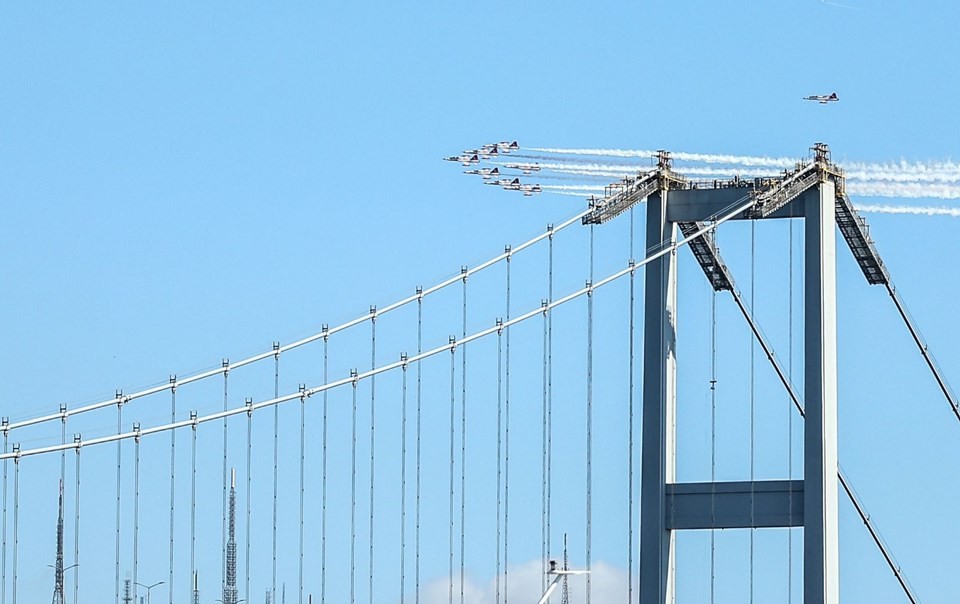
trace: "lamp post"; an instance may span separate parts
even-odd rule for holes
[[[152,589],[160,585],[164,584],[164,581],[160,581],[151,585],[147,585],[137,582],[136,585],[143,587],[147,590],[147,604],[151,604],[151,593]]]

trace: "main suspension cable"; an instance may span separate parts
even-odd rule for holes
[[[660,245],[641,261],[613,273],[594,283],[591,289],[584,287],[555,300],[547,306],[548,311],[584,296],[627,275],[668,254],[674,253],[678,248],[713,230],[718,226],[750,207],[752,202],[743,203],[745,197],[726,210],[719,219],[704,226],[684,239]],[[402,365],[398,360],[359,375],[354,369],[349,377],[327,382],[307,389],[306,394],[310,397],[331,389],[343,387],[378,374],[400,369]],[[462,345],[495,334],[502,330],[541,315],[544,309],[539,306],[534,309],[491,327],[472,333],[458,344]],[[67,447],[72,449],[109,443],[132,438],[133,433],[121,433],[68,444]],[[197,424],[221,420],[233,415],[247,412],[247,405],[197,418]],[[174,424],[166,424],[142,429],[141,434],[145,436],[190,426],[194,421],[181,420]],[[268,408],[299,398],[300,392],[264,400],[253,404],[252,409]],[[449,351],[450,344],[444,345],[423,351],[408,359],[407,363],[418,363],[423,360]],[[48,454],[62,450],[63,444],[19,451],[19,457]],[[0,460],[14,458],[12,453],[0,454]]]
[[[181,386],[227,373],[231,369],[235,369],[262,361],[274,357],[277,351],[271,350],[235,362],[231,364],[223,363],[221,367],[182,377],[177,384]],[[278,351],[282,353],[315,342],[335,333],[348,329],[369,320],[371,316],[367,314],[283,346]],[[419,288],[416,294],[383,307],[378,314],[384,314],[398,309],[422,299],[422,297],[433,294],[459,282],[462,276],[456,275],[428,288]],[[54,413],[8,424],[7,430],[12,430],[61,419],[62,413]],[[67,411],[69,416],[82,414],[116,405],[120,402],[119,395],[112,399],[101,401]],[[170,388],[170,384],[166,383],[140,391],[123,396],[125,403],[165,391]],[[504,253],[489,259],[471,268],[467,274],[471,275],[487,269],[505,260],[508,254]],[[593,210],[587,209],[558,224],[553,231],[558,231],[580,223],[583,217]],[[513,254],[526,249],[551,236],[549,232],[544,232],[514,247]]]

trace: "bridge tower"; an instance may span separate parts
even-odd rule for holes
[[[679,229],[688,235],[749,199],[754,203],[734,219],[804,218],[805,222],[805,273],[804,396],[806,409],[803,440],[805,476],[800,480],[765,480],[706,483],[677,483],[675,473],[675,414],[676,400],[677,260],[675,251],[648,264],[645,273],[639,596],[641,604],[666,604],[674,602],[674,534],[676,530],[739,528],[804,527],[803,580],[804,604],[839,604],[838,545],[836,300],[835,272],[837,212],[845,207],[842,172],[830,162],[828,147],[817,144],[812,161],[802,162],[779,178],[693,184],[671,170],[670,154],[660,151],[656,171],[627,185],[634,197],[620,193],[583,220],[598,223],[621,212],[641,198],[647,197],[646,249],[677,241]],[[690,246],[715,289],[733,289],[726,268],[715,253],[712,235],[704,234]]]

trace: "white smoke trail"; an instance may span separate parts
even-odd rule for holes
[[[845,162],[837,162],[848,172],[847,177],[851,179],[864,180],[888,180],[904,182],[914,181],[933,182],[960,182],[960,163],[949,161],[943,161],[883,163]],[[773,158],[761,156],[745,156],[722,154],[711,154],[680,152],[672,152],[671,156],[675,161],[715,164],[731,164],[745,167],[744,172],[749,172],[751,168],[759,167],[788,169],[794,167],[798,160],[793,158]],[[563,155],[630,158],[649,158],[656,152],[649,150],[532,148],[530,150]],[[584,166],[598,165],[557,158],[566,163],[576,162]],[[623,165],[611,166],[606,164],[605,169],[621,169]],[[650,168],[636,164],[637,169]],[[682,172],[687,168],[677,168]]]
[[[755,156],[745,156],[680,152],[671,152],[671,156],[674,160],[708,163],[739,164],[747,166],[752,166],[782,168],[793,168],[799,160],[791,158],[774,158]],[[628,158],[635,157],[649,158],[657,153],[655,151],[645,150],[591,149],[528,148],[533,151],[571,155],[622,157]]]
[[[960,186],[943,184],[907,183],[873,182],[849,182],[846,188],[849,193],[864,196],[914,198],[960,199]]]
[[[544,190],[557,191],[571,191],[594,192],[604,192],[604,186],[590,185],[543,185],[540,187]]]
[[[960,217],[960,208],[932,207],[900,206],[870,205],[872,204],[857,204],[856,206],[859,211],[869,213],[908,215],[941,216]]]

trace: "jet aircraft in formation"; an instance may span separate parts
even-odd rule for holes
[[[514,169],[522,171],[523,174],[528,175],[535,171],[538,172],[541,170],[539,164],[506,164],[506,168]]]
[[[836,102],[840,100],[836,92],[834,92],[828,95],[815,95],[807,96],[802,100],[815,101],[821,104],[826,104],[830,102]]]
[[[469,166],[480,163],[481,161],[519,150],[520,146],[517,141],[500,141],[502,142],[485,144],[476,149],[470,149],[463,151],[461,155],[443,158],[446,160],[459,162],[464,166]],[[499,167],[482,168],[477,167],[470,170],[465,170],[465,174],[477,175],[481,176],[485,184],[498,186],[504,189],[521,192],[525,196],[530,196],[541,193],[543,188],[538,184],[525,184],[520,182],[519,178],[495,178],[501,175]],[[513,163],[504,165],[508,169],[518,170],[527,175],[540,171],[540,164]]]
[[[480,159],[479,155],[476,153],[465,153],[458,156],[445,157],[444,160],[448,161],[459,162],[464,166],[469,166],[472,164],[479,163]]]
[[[541,193],[542,190],[540,184],[524,184],[520,182],[519,178],[515,178],[511,179],[500,179],[490,182],[484,183],[489,185],[498,186],[506,190],[522,192],[524,196],[530,196]]]
[[[499,176],[499,168],[494,167],[492,168],[482,168],[471,170],[463,172],[466,174],[476,175],[480,175],[484,180],[498,176]]]

